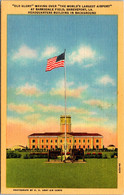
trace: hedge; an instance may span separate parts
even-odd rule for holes
[[[87,153],[85,154],[85,158],[102,158],[102,153],[97,153],[97,155],[94,151],[94,153]]]
[[[23,156],[24,159],[28,159],[41,158],[48,158],[48,153],[29,153],[31,154],[27,154]]]
[[[7,152],[7,153],[6,157],[9,158],[21,158],[21,154],[20,154],[13,152]]]

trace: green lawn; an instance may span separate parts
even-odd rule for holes
[[[7,159],[7,187],[18,188],[53,188],[116,188],[117,186],[117,159],[86,159],[87,163],[78,164],[78,163],[49,164],[45,163],[46,159]]]

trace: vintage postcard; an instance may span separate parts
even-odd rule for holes
[[[2,24],[1,29],[1,135],[1,193],[4,194],[124,194],[123,179],[123,156],[124,152],[123,147],[124,126],[123,122],[124,112],[124,64],[123,55],[124,49],[123,32],[123,1],[3,1],[1,3],[2,10],[1,11]]]

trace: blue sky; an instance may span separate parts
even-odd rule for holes
[[[55,123],[59,123],[59,118],[61,114],[64,114],[64,68],[55,69],[49,72],[45,72],[48,57],[49,58],[61,54],[66,48],[66,54],[67,82],[67,113],[72,116],[74,131],[78,126],[82,127],[82,132],[85,127],[103,127],[107,128],[112,132],[116,132],[117,92],[117,16],[97,16],[44,16],[8,15],[7,20],[7,99],[8,111],[7,109],[8,118],[15,121],[17,120],[28,125],[29,119],[35,129],[37,127],[36,123],[39,124],[45,128],[44,122],[52,118]]]

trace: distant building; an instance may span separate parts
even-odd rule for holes
[[[114,145],[110,145],[106,148],[109,150],[115,150],[115,146]]]
[[[27,148],[21,145],[16,145],[12,147],[11,150],[20,150],[25,149]]]
[[[44,149],[51,149],[62,148],[64,151],[65,141],[65,116],[61,115],[63,116],[60,116],[60,132],[56,132],[38,133],[34,133],[28,136],[29,144],[29,148],[32,149],[37,149],[35,148]],[[103,147],[103,136],[97,133],[89,133],[83,132],[85,133],[79,132],[71,132],[71,117],[72,116],[68,115],[66,117],[66,122],[67,140],[67,151],[70,151],[68,150],[74,148],[95,149],[102,149]]]

